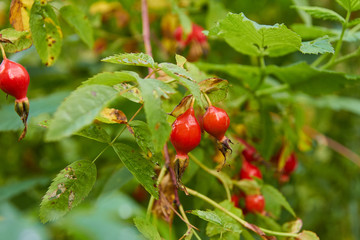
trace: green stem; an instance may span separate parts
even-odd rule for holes
[[[149,220],[151,215],[151,211],[154,203],[155,198],[152,195],[149,201],[149,204],[148,204],[146,216],[147,220]],[[161,168],[161,170],[159,174],[159,176],[157,180],[157,186],[159,186],[162,180],[165,175],[167,169],[165,165]]]
[[[324,53],[326,54],[323,54],[316,59],[311,65],[312,67],[316,67],[322,63],[326,58],[326,56],[327,58],[329,54],[328,53]]]
[[[7,59],[5,51],[3,46],[0,42],[1,53],[2,52],[3,59]]]
[[[267,75],[266,73],[266,69],[265,60],[263,55],[262,54],[259,58],[260,66],[260,78],[259,82],[255,88],[254,87],[254,91],[255,91],[261,87],[264,82]]]
[[[198,166],[211,175],[212,175],[219,179],[222,183],[226,192],[227,197],[230,202],[231,200],[231,195],[228,184],[226,182],[219,174],[217,171],[210,169],[207,167],[196,158],[193,154],[189,153],[188,154],[188,155]]]
[[[279,92],[289,89],[289,85],[288,84],[284,84],[282,85],[281,85],[265,89],[256,91],[255,95],[257,96],[268,95]]]
[[[341,57],[337,59],[331,64],[324,65],[322,68],[325,69],[329,68],[335,65],[348,60],[352,58],[357,57],[360,55],[360,48],[357,49],[357,50],[351,53]]]
[[[211,199],[206,196],[201,194],[193,189],[187,188],[188,193],[205,201],[217,208],[229,216],[233,218],[240,223],[240,224],[249,229],[252,230],[251,224],[244,220],[239,217],[223,207]],[[259,227],[259,229],[263,232],[273,236],[295,237],[298,237],[298,234],[294,233],[280,232],[274,231],[267,229]]]
[[[182,204],[179,205],[179,210],[182,216],[187,223],[190,223],[189,219],[188,219],[186,214],[183,208]],[[191,232],[195,235],[198,240],[202,240],[201,239],[194,229],[193,228],[189,226],[189,228],[193,231]],[[191,238],[192,237],[188,238],[191,239]]]
[[[346,17],[345,21],[342,26],[342,31],[339,39],[337,43],[335,48],[335,52],[334,54],[327,64],[324,65],[323,68],[327,68],[329,66],[327,65],[332,65],[335,61],[341,49],[344,35],[346,30],[348,26],[347,27],[350,18],[351,12],[352,11],[348,11]]]

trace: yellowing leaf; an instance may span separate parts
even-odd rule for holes
[[[30,15],[29,13],[34,0],[12,0],[11,2],[10,11],[10,15],[9,19],[12,26],[18,31],[25,31],[30,29],[29,23]]]
[[[112,108],[104,108],[101,112],[99,117],[97,117],[97,120],[107,123],[116,123],[123,124],[127,123],[127,118],[125,114],[120,110]]]

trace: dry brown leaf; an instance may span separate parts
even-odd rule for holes
[[[9,19],[11,24],[14,28],[15,30],[20,31],[26,31],[30,29],[29,23],[31,6],[33,5],[34,0],[12,0],[11,2],[10,11],[10,15]]]

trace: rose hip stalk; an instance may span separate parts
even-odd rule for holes
[[[20,64],[7,59],[5,52],[2,45],[0,43],[1,52],[2,50],[3,60],[0,66],[0,89],[9,95],[15,97],[15,110],[20,117],[25,127],[20,137],[19,136],[19,141],[25,137],[27,130],[27,120],[29,113],[29,102],[27,96],[27,92],[30,79],[29,75],[25,68]]]
[[[177,118],[172,125],[172,131],[170,136],[170,140],[172,143],[176,151],[175,166],[174,166],[177,179],[177,185],[178,185],[185,170],[189,163],[188,153],[198,146],[200,142],[201,138],[201,130],[199,124],[196,119],[192,105],[188,110]]]
[[[203,117],[203,126],[205,131],[211,135],[216,138],[219,144],[219,149],[222,153],[225,158],[223,165],[225,164],[226,160],[226,154],[228,150],[232,151],[231,147],[230,147],[229,143],[232,143],[230,139],[225,136],[225,134],[228,128],[230,123],[230,119],[226,112],[223,109],[212,106],[210,101],[206,95],[205,95],[208,101],[209,105],[209,106]]]

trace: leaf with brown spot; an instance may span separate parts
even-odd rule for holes
[[[120,110],[112,108],[104,108],[96,119],[102,122],[107,123],[113,123],[126,124],[127,122],[127,118],[125,114]]]
[[[30,29],[29,24],[30,14],[29,14],[32,4],[33,6],[34,0],[12,0],[11,2],[10,9],[10,13],[9,20],[12,26],[18,31],[26,31]]]
[[[228,86],[228,81],[220,78],[208,78],[198,83],[199,86],[202,92],[206,93],[210,99],[213,103],[221,101],[225,99],[227,95],[229,84]]]
[[[190,108],[192,100],[193,100],[193,95],[186,95],[181,101],[172,111],[169,115],[176,117],[176,118],[185,112]]]
[[[5,28],[7,29],[2,29],[0,32],[0,42],[3,42],[3,45],[6,52],[8,52],[12,53],[24,50],[28,48],[32,45],[31,35],[29,31],[18,31],[12,28]]]

